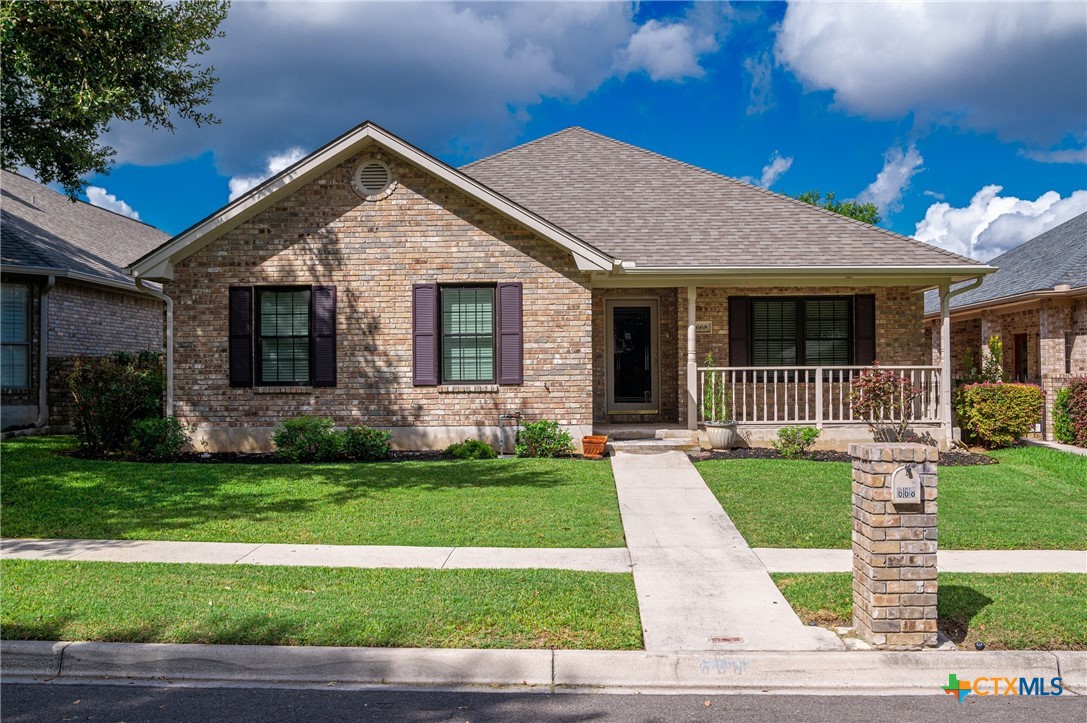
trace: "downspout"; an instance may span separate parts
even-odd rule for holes
[[[139,277],[134,278],[137,289],[165,303],[165,312],[166,316],[165,333],[166,383],[165,416],[169,417],[173,416],[174,397],[174,365],[173,342],[173,300],[161,291],[146,286]]]
[[[944,431],[946,449],[951,449],[953,444],[952,388],[951,367],[950,301],[955,297],[980,286],[983,281],[984,277],[978,276],[974,280],[962,287],[952,290],[948,284],[939,288],[940,302],[941,338],[941,374],[944,388],[942,396],[942,416],[946,423]]]
[[[39,313],[39,382],[38,415],[33,427],[40,428],[48,426],[49,415],[48,394],[48,296],[55,286],[56,280],[55,275],[49,275],[40,296]]]

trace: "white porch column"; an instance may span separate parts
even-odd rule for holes
[[[941,419],[943,425],[945,449],[951,449],[953,441],[952,395],[951,362],[951,353],[950,298],[950,285],[943,285],[939,287],[940,305],[940,355],[941,377],[940,383]]]
[[[687,425],[689,430],[697,430],[698,424],[698,382],[696,340],[696,310],[697,286],[687,286],[688,311],[687,340]]]

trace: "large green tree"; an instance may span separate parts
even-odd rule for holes
[[[146,0],[97,2],[91,1],[44,2],[3,0],[0,4],[0,51],[3,55],[0,118],[0,164],[11,171],[23,165],[33,170],[42,182],[58,181],[72,198],[86,187],[82,175],[108,172],[116,151],[98,140],[113,120],[145,122],[148,126],[173,131],[175,116],[200,125],[219,122],[212,114],[199,110],[208,103],[217,80],[213,67],[203,67],[192,59],[209,51],[209,40],[223,35],[219,27],[227,12],[229,2],[182,0],[173,4]]]
[[[802,201],[863,222],[874,225],[879,223],[881,219],[877,206],[872,203],[859,203],[855,201],[836,201],[834,192],[827,192],[825,199],[818,190],[803,192],[797,198]]]

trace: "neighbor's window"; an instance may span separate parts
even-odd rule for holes
[[[442,383],[495,382],[495,340],[494,287],[450,287],[440,288]]]
[[[0,385],[4,388],[29,388],[30,366],[30,286],[23,284],[3,284],[0,302],[2,317],[2,356],[0,356]]]
[[[756,298],[751,300],[752,326],[752,365],[757,366],[777,367],[798,366],[846,366],[851,363],[852,337],[851,299],[841,297],[809,297],[805,298]]]
[[[258,329],[258,384],[308,384],[310,380],[310,289],[282,288],[278,289],[257,289]]]

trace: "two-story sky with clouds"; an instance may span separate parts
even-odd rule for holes
[[[104,140],[118,150],[111,174],[88,178],[87,200],[176,233],[367,118],[454,167],[570,126],[579,126],[791,196],[812,189],[878,205],[884,227],[985,261],[1087,209],[1087,2],[1071,2],[507,3],[235,2],[203,62],[214,66],[220,79],[210,108],[222,123],[198,128],[182,122],[175,133],[116,123]]]

